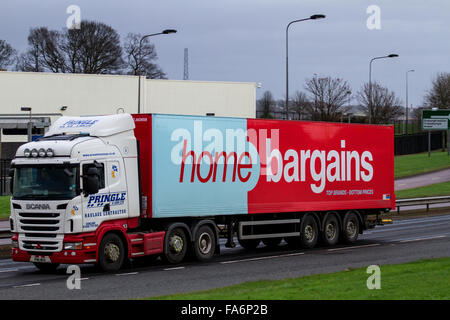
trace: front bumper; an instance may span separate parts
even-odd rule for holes
[[[48,263],[73,264],[97,263],[97,245],[95,242],[95,236],[88,235],[84,236],[66,235],[68,236],[64,236],[64,243],[80,242],[84,243],[82,249],[78,250],[64,250],[56,252],[27,251],[19,249],[19,247],[11,249],[11,256],[13,261],[22,262],[33,262],[44,261]],[[12,239],[13,241],[17,241],[19,235],[15,234]]]

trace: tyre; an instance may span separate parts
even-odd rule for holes
[[[357,239],[359,234],[359,229],[360,227],[358,218],[356,214],[352,212],[348,212],[345,216],[343,221],[343,225],[341,235],[341,240],[343,243],[350,244],[354,243]]]
[[[303,248],[312,248],[316,245],[318,238],[319,232],[317,223],[313,216],[309,215],[307,215],[304,219],[302,224],[301,225],[300,246]]]
[[[270,248],[274,248],[278,246],[281,243],[282,239],[283,238],[266,238],[268,239],[263,239],[262,241],[265,246]]]
[[[171,264],[176,264],[182,262],[185,256],[187,251],[188,243],[185,231],[181,228],[173,228],[166,236],[164,249],[164,253],[162,256],[163,260]]]
[[[338,219],[335,214],[329,214],[325,220],[324,223],[324,227],[321,233],[321,237],[323,242],[326,246],[332,246],[336,244],[339,240],[339,235],[340,231],[339,227],[339,223]]]
[[[98,264],[101,269],[106,272],[114,272],[120,270],[125,260],[125,247],[121,238],[117,234],[113,233],[109,233],[105,235],[100,244],[99,251],[99,257]]]
[[[215,252],[216,243],[215,234],[211,227],[208,225],[204,225],[199,227],[196,232],[194,236],[193,251],[195,256],[197,260],[202,261],[206,261],[210,260],[213,256]]]
[[[35,262],[37,263],[33,263],[41,272],[46,273],[51,273],[55,272],[59,265],[58,263],[52,264],[54,263],[39,263]]]

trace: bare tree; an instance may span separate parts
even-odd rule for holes
[[[111,27],[103,23],[91,21],[82,21],[80,29],[69,29],[62,32],[53,30],[49,30],[45,27],[40,27],[31,29],[28,37],[29,48],[27,52],[21,56],[17,68],[24,71],[40,71],[82,73],[92,74],[109,73],[118,72],[123,65],[122,54],[122,50],[118,33]]]
[[[66,57],[66,64],[69,68],[70,72],[78,73],[79,72],[89,74],[101,74],[118,72],[123,65],[122,54],[122,49],[120,43],[120,36],[113,28],[103,23],[94,21],[82,21],[79,29],[68,29],[65,33],[65,39],[63,47]]]
[[[13,64],[17,53],[15,49],[13,49],[11,45],[4,40],[0,40],[0,69],[5,69],[12,64]]]
[[[310,94],[309,100],[311,101],[308,112],[313,120],[328,121],[339,121],[344,113],[348,111],[349,107],[347,106],[351,93],[349,84],[344,80],[340,78],[334,78],[328,77],[320,78],[316,75],[312,78],[307,80],[305,86],[306,91]]]
[[[128,70],[128,74],[137,75],[144,75],[148,78],[153,79],[165,79],[166,75],[154,61],[157,61],[157,56],[155,46],[149,42],[149,38],[144,38],[141,43],[142,34],[137,34],[129,33],[125,40],[124,46],[125,60]]]
[[[296,91],[294,95],[294,96],[289,99],[289,104],[288,108],[289,112],[291,112],[295,113],[300,120],[304,119],[309,118],[310,114],[311,106],[312,108],[311,103],[308,98],[306,94],[304,92]]]
[[[394,92],[385,87],[382,87],[378,82],[372,82],[372,92],[370,96],[370,87],[367,82],[357,93],[357,99],[360,105],[359,107],[361,111],[368,115],[370,111],[370,107],[372,107],[371,114],[371,122],[374,124],[388,124],[403,114],[402,101],[396,96]],[[372,104],[369,103],[371,96]]]
[[[261,113],[261,118],[271,118],[273,117],[272,112],[275,110],[277,102],[275,101],[271,92],[269,91],[265,91],[262,97],[256,101],[256,105],[257,111]]]
[[[436,107],[440,109],[445,109],[450,108],[450,73],[438,73],[432,82],[432,87],[427,93],[424,99],[424,105],[429,108]]]

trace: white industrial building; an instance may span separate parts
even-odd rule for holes
[[[136,76],[112,75],[64,74],[56,73],[12,72],[0,71],[0,120],[2,151],[1,158],[11,157],[11,151],[4,148],[5,142],[9,142],[11,149],[16,149],[18,144],[25,142],[27,138],[26,131],[30,113],[21,111],[21,107],[30,107],[33,126],[33,134],[37,136],[42,135],[51,123],[63,115],[73,116],[84,115],[104,115],[122,112],[131,113],[155,113],[201,115],[252,118],[256,116],[256,83],[187,81],[183,80],[157,80]]]

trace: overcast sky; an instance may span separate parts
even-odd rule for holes
[[[262,88],[257,90],[257,98],[266,90],[270,90],[278,100],[285,97],[285,28],[290,21],[308,17],[313,14],[326,14],[326,19],[301,22],[292,25],[289,30],[289,55],[290,93],[303,88],[306,79],[314,75],[338,77],[348,80],[355,94],[369,78],[369,63],[371,58],[392,53],[400,54],[399,58],[377,60],[373,63],[372,78],[393,90],[404,103],[405,99],[405,71],[415,69],[415,73],[409,73],[409,103],[418,106],[423,102],[423,97],[437,72],[450,72],[450,0],[388,0],[228,0],[128,0],[124,1],[88,0],[77,1],[73,0],[18,0],[10,1],[2,0],[0,6],[0,39],[4,39],[20,52],[27,49],[27,36],[31,27],[45,26],[59,30],[65,27],[69,16],[66,12],[67,6],[76,5],[80,6],[82,19],[104,22],[117,30],[123,39],[128,32],[145,34],[158,32],[168,28],[178,29],[178,33],[150,38],[156,47],[160,66],[170,79],[183,79],[184,48],[189,48],[189,80],[254,82],[262,84]],[[371,15],[365,11],[371,4],[380,7],[380,29],[368,30],[367,20]]]

